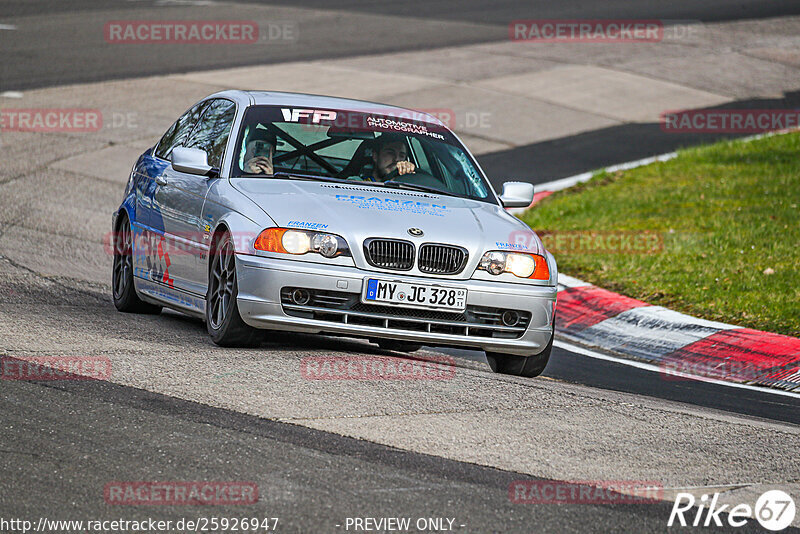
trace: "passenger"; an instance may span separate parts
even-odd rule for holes
[[[273,133],[265,129],[259,128],[253,126],[248,132],[245,144],[246,148],[245,157],[244,171],[249,173],[260,174],[273,174],[273,158],[275,151],[277,142],[276,137]]]

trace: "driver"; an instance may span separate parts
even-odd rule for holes
[[[277,142],[276,137],[272,132],[262,128],[252,127],[247,135],[245,143],[246,150],[245,157],[244,171],[249,173],[262,174],[273,174],[273,164],[272,160],[275,152]]]
[[[408,161],[408,150],[404,135],[392,133],[384,133],[376,139],[372,155],[373,163],[373,173],[362,178],[366,180],[380,182],[386,181],[387,177],[396,170],[398,175],[410,174],[415,172],[415,166],[412,162]]]

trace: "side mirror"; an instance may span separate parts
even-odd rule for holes
[[[197,148],[175,147],[172,152],[171,157],[172,166],[176,171],[205,176],[211,171],[212,167],[208,165],[207,156],[206,152]]]
[[[532,203],[534,195],[534,187],[531,183],[517,182],[504,182],[503,189],[500,200],[505,208],[527,208]]]

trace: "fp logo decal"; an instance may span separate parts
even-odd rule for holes
[[[337,116],[337,112],[333,111],[308,109],[286,108],[281,108],[281,110],[284,120],[288,122],[299,122],[301,118],[311,118],[311,123],[318,124],[322,120],[331,121],[335,120]]]

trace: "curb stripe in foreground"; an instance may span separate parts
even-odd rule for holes
[[[576,342],[610,351],[624,358],[653,362],[661,365],[656,370],[679,377],[697,377],[714,382],[740,385],[751,383],[788,390],[800,390],[800,339],[696,318],[602,289],[567,275],[559,274],[558,312],[556,328],[559,336]],[[676,158],[677,152],[669,153],[624,163],[538,185],[533,201],[527,208],[507,209],[511,214],[521,214],[552,193],[587,181],[600,172],[613,172],[631,169]],[[744,142],[789,133],[797,130],[779,130],[747,137],[737,142]],[[603,357],[612,361],[627,362],[613,357]],[[761,387],[747,386],[760,391],[771,391]],[[684,373],[680,369],[692,369],[697,372]]]
[[[650,305],[641,301],[620,295],[595,286],[569,288],[559,292],[557,299],[557,328],[576,333],[633,308]]]
[[[597,352],[584,347],[560,340],[555,340],[553,346],[581,355],[600,360],[607,361],[640,369],[659,373],[664,371],[660,367],[651,363],[647,363],[622,357],[617,357]],[[701,377],[684,373],[677,373],[677,375],[688,379],[693,379],[718,385],[743,389],[793,398],[800,399],[800,394],[792,391],[785,391],[781,389],[774,389],[705,377]],[[557,332],[557,337],[561,334]]]
[[[800,339],[692,317],[660,306],[654,306],[590,285],[577,285],[581,281],[568,277],[561,284],[573,286],[561,289],[558,294],[557,334],[568,340],[609,351],[623,358],[633,359],[658,365],[661,372],[678,377],[699,376],[709,379],[745,384],[750,383],[788,390],[800,389]]]

